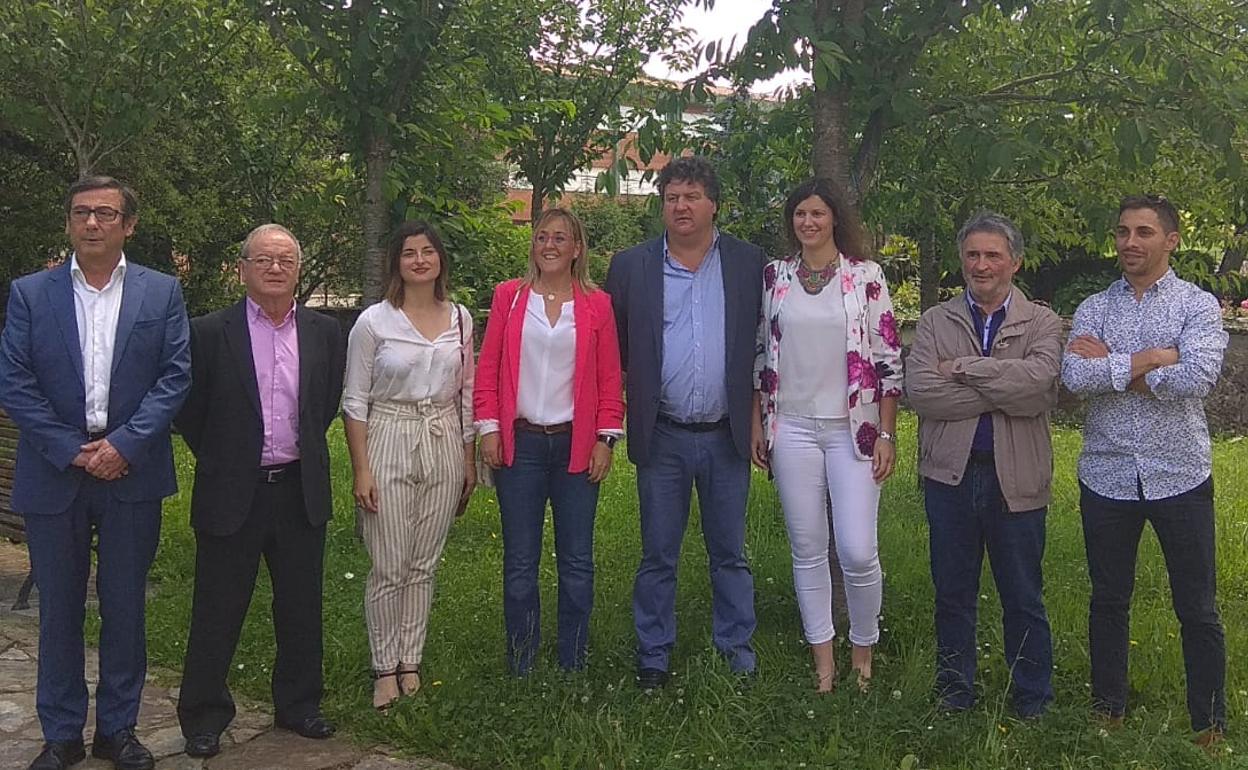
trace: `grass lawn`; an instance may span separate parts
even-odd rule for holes
[[[383,716],[373,712],[362,598],[369,557],[353,535],[350,471],[340,427],[334,427],[336,518],[330,525],[325,586],[326,711],[353,740],[388,744],[471,768],[1098,768],[1197,768],[1215,764],[1190,745],[1177,622],[1171,611],[1163,562],[1150,529],[1142,544],[1132,624],[1132,709],[1125,728],[1109,734],[1090,724],[1086,624],[1088,588],[1074,474],[1080,435],[1069,428],[1055,431],[1056,495],[1049,514],[1046,597],[1054,634],[1057,703],[1045,718],[1024,724],[1008,717],[999,610],[987,566],[981,588],[981,705],[960,716],[937,715],[930,696],[933,673],[932,591],[928,569],[926,520],[915,480],[915,419],[902,415],[898,472],[884,489],[879,530],[886,580],[883,627],[871,692],[861,696],[846,681],[832,697],[816,696],[792,585],[788,545],[775,492],[757,473],[751,491],[747,542],[756,580],[758,680],[741,692],[710,645],[710,592],[697,516],[692,516],[684,551],[678,602],[680,630],[668,689],[647,696],[634,687],[631,587],[640,547],[634,473],[621,452],[600,499],[596,546],[597,583],[589,672],[577,676],[560,673],[553,652],[556,584],[550,526],[546,528],[549,557],[542,564],[544,650],[535,675],[519,681],[505,675],[501,589],[501,538],[492,490],[479,490],[467,515],[454,526],[443,560],[425,654],[426,690]],[[1215,446],[1221,608],[1227,631],[1230,739],[1218,765],[1248,767],[1248,681],[1237,671],[1248,641],[1247,442],[1220,442]],[[151,577],[160,585],[149,605],[149,648],[153,663],[180,669],[189,620],[194,544],[188,522],[191,458],[179,447],[181,494],[168,500],[161,546]],[[267,577],[262,576],[235,661],[231,686],[266,701],[273,650]],[[837,654],[842,672],[848,669],[847,648]]]

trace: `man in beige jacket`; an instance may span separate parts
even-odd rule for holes
[[[1002,603],[1006,663],[1011,671],[1013,708],[1021,718],[1040,716],[1053,698],[1051,633],[1043,601],[1041,566],[1053,466],[1047,413],[1057,400],[1062,346],[1060,320],[1051,310],[1031,302],[1012,284],[1023,255],[1023,239],[1016,225],[1001,215],[981,211],[965,224],[957,237],[967,291],[923,313],[905,370],[908,401],[920,416],[920,474],[924,479],[935,602],[937,646],[937,696],[942,710],[966,710],[975,703],[976,619],[979,580],[985,548]]]

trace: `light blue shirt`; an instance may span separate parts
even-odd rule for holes
[[[1063,358],[1062,379],[1069,391],[1089,397],[1078,469],[1078,478],[1096,494],[1116,500],[1136,500],[1142,488],[1144,499],[1155,500],[1183,494],[1201,484],[1211,475],[1211,448],[1203,404],[1218,378],[1228,337],[1224,331],[1218,299],[1169,271],[1137,301],[1130,285],[1122,279],[1082,302],[1075,313],[1071,338],[1089,334],[1103,341],[1111,351],[1108,357],[1086,359],[1067,351]],[[1151,396],[1130,391],[1131,354],[1153,347],[1177,347],[1180,363],[1152,370],[1145,377]]]
[[[663,351],[661,369],[660,413],[680,422],[715,422],[727,416],[725,325],[725,303],[718,230],[711,247],[696,271],[690,271],[671,257],[665,236],[663,242]]]

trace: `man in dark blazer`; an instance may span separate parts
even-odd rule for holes
[[[177,279],[126,261],[122,246],[137,224],[137,201],[132,190],[111,177],[87,177],[72,185],[66,199],[66,230],[74,251],[65,264],[19,279],[12,284],[0,349],[0,403],[20,428],[11,505],[24,516],[30,557],[40,600],[40,638],[36,705],[46,743],[30,770],[60,770],[85,758],[82,736],[88,709],[83,630],[92,538],[98,538],[96,583],[101,621],[93,756],[109,759],[121,770],[153,768],[153,757],[134,735],[146,669],[144,583],[158,543],[162,499],[177,490],[168,428],[186,396],[190,380],[187,315]]]
[[[332,504],[326,431],[337,414],[345,362],[343,336],[337,320],[299,306],[294,300],[302,253],[297,240],[286,228],[273,224],[256,227],[243,243],[239,269],[248,296],[233,306],[193,320],[191,330],[193,386],[176,424],[197,459],[191,514],[197,545],[192,619],[177,712],[189,755],[204,758],[219,752],[219,737],[236,713],[226,680],[263,555],[271,577],[277,653],[272,678],[276,725],[309,738],[328,738],[335,729],[319,712],[322,693],[322,593],[324,542]]]
[[[765,259],[760,248],[718,232],[714,224],[719,198],[719,180],[708,162],[695,156],[675,159],[657,177],[666,231],[662,237],[621,252],[612,259],[605,286],[613,301],[626,377],[628,453],[637,470],[643,552],[635,581],[633,604],[638,645],[638,686],[648,690],[667,683],[670,653],[676,638],[675,603],[677,565],[694,486],[697,490],[713,592],[713,643],[736,673],[751,674],[757,661],[750,642],[755,628],[752,576],[744,552],[745,514],[750,476],[752,372]]]

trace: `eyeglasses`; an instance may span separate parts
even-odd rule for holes
[[[276,264],[284,272],[293,271],[299,264],[298,260],[289,258],[275,259],[269,256],[245,257],[244,261],[252,265],[260,271],[267,271]]]
[[[97,222],[101,224],[111,224],[115,222],[122,216],[123,213],[114,208],[106,206],[92,208],[83,206],[80,206],[71,208],[69,213],[71,220],[80,223],[86,223],[93,214]]]
[[[567,235],[562,233],[558,233],[552,236],[544,233],[539,233],[534,237],[534,241],[537,245],[542,246],[552,243],[557,246],[561,247],[569,243],[572,239]]]

